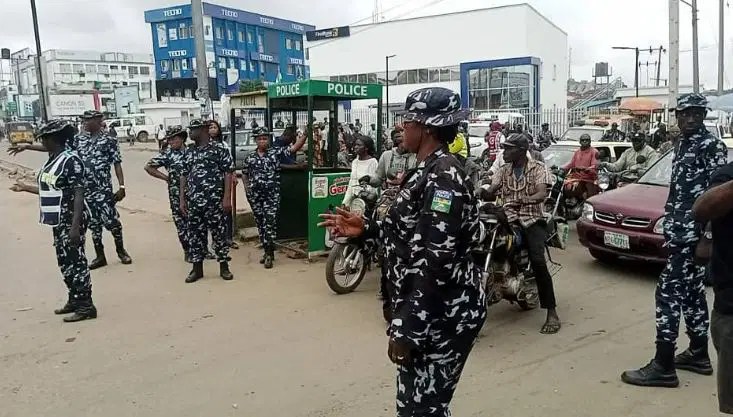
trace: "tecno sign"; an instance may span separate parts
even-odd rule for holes
[[[174,50],[167,53],[169,53],[169,57],[183,57],[187,56],[187,51],[185,50]]]
[[[224,9],[222,9],[221,12],[222,16],[234,18],[238,18],[238,12],[230,10]]]
[[[327,90],[328,94],[347,96],[367,97],[367,86],[360,85],[346,84],[328,83]]]
[[[270,18],[262,17],[260,17],[260,23],[270,25],[274,25],[275,23],[274,19]]]
[[[164,10],[163,13],[164,17],[170,17],[182,15],[182,10],[183,9],[180,8],[176,9]]]

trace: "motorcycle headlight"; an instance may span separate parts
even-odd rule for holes
[[[598,179],[598,184],[599,188],[605,191],[609,188],[610,182],[608,175],[600,175]]]
[[[664,217],[661,217],[655,224],[653,229],[653,233],[658,234],[663,234],[663,231]]]
[[[594,209],[592,205],[588,203],[584,203],[582,212],[581,217],[589,221],[593,221],[594,215]]]

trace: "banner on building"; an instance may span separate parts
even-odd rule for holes
[[[138,109],[140,102],[139,91],[137,86],[129,86],[125,87],[114,88],[114,108],[117,116],[121,116],[131,114],[138,113]]]

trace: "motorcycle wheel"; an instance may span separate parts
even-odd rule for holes
[[[326,280],[330,289],[338,295],[352,293],[359,285],[363,279],[367,269],[365,263],[364,257],[358,246],[351,244],[342,244],[336,243],[330,252],[326,264]],[[357,251],[357,260],[355,268],[345,265],[347,256],[353,252],[350,251]]]
[[[517,295],[517,302],[521,309],[525,311],[536,309],[539,305],[539,298],[537,289],[536,285],[533,280],[531,283],[526,283]]]

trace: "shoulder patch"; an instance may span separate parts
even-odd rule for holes
[[[444,213],[449,213],[452,204],[453,194],[451,191],[440,190],[436,190],[431,203],[431,210]]]

